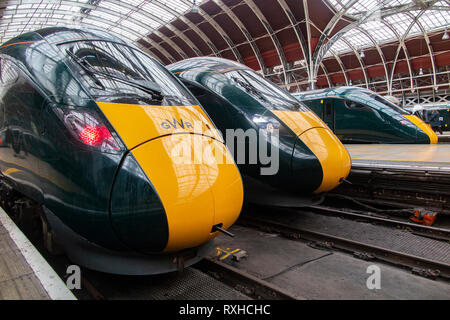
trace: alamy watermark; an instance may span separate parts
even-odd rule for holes
[[[370,274],[366,281],[366,285],[369,290],[380,289],[381,289],[381,270],[379,266],[375,265],[369,265],[367,268],[366,273]]]
[[[190,128],[193,128],[193,134],[187,139],[176,134],[171,134],[171,147],[170,154],[172,161],[178,164],[204,164],[208,165],[221,164],[234,164],[233,160],[224,149],[222,144],[208,143],[204,138],[204,136],[224,138],[226,147],[233,154],[236,164],[261,164],[260,175],[273,175],[277,173],[279,169],[279,130],[273,126],[270,122],[258,129],[250,128],[244,131],[243,129],[226,129],[224,137],[215,129],[204,130],[204,126],[202,122],[195,122],[193,126],[189,122]]]
[[[75,289],[80,290],[81,288],[81,270],[79,266],[77,265],[69,265],[66,270],[66,285],[68,289],[73,290]]]

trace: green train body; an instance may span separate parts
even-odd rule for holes
[[[327,89],[303,92],[294,94],[296,98],[310,107],[320,118],[324,120],[343,143],[381,143],[424,144],[437,143],[437,137],[428,125],[415,116],[372,91],[356,87],[336,87]]]
[[[200,102],[223,135],[227,136],[227,130],[247,132],[254,130],[264,133],[252,142],[248,139],[233,142],[232,152],[243,177],[246,201],[279,205],[296,205],[302,195],[306,200],[314,193],[318,194],[336,187],[348,174],[350,169],[350,159],[348,153],[339,141],[319,118],[287,92],[268,81],[249,68],[230,60],[208,57],[187,59],[167,66],[181,80]],[[239,161],[239,154],[236,145],[244,145],[246,156],[255,145],[267,144],[274,147],[274,143],[265,134],[271,128],[278,128],[279,138],[276,146],[279,157],[279,167],[276,173],[269,175],[261,175],[261,168],[267,167],[267,163],[260,161],[253,163]],[[291,194],[295,198],[289,198]]]
[[[440,118],[441,117],[442,117],[441,126],[442,130],[445,131],[450,131],[450,105],[447,105],[446,107],[439,109]]]
[[[212,246],[211,239],[218,235],[215,225],[226,229],[236,220],[241,209],[243,198],[242,182],[237,168],[233,161],[226,164],[215,163],[211,165],[175,163],[169,151],[177,144],[187,144],[193,135],[192,130],[186,123],[195,122],[212,129],[200,138],[202,144],[216,147],[225,158],[232,159],[221,138],[197,101],[177,79],[155,60],[136,48],[103,31],[91,29],[47,28],[16,37],[0,46],[1,71],[0,96],[0,176],[3,184],[38,203],[44,210],[42,218],[72,260],[87,267],[106,272],[126,274],[150,274],[173,271],[200,260]],[[174,125],[168,126],[162,124],[165,119]],[[206,182],[200,187],[198,181]]]

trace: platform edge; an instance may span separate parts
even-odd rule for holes
[[[78,300],[66,286],[62,280],[54,270],[42,256],[39,252],[11,219],[1,207],[0,210],[0,222],[7,231],[9,235],[16,245],[49,296],[53,300]]]

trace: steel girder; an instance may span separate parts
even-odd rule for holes
[[[280,61],[282,64],[284,73],[285,81],[286,83],[287,77],[286,73],[287,65],[287,61],[283,50],[279,41],[270,24],[265,17],[261,11],[256,5],[253,0],[244,0],[245,3],[252,9],[253,13],[257,16],[261,23],[264,27],[269,35],[277,51]]]

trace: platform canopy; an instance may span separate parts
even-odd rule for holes
[[[391,94],[419,89],[447,90],[449,86],[450,47],[448,38],[450,23],[450,0],[107,0],[2,0],[0,4],[0,43],[5,41],[23,32],[49,26],[63,25],[99,27],[110,31],[138,45],[165,64],[191,57],[207,55],[232,59],[250,66],[275,82],[294,91],[340,85],[356,85]]]

